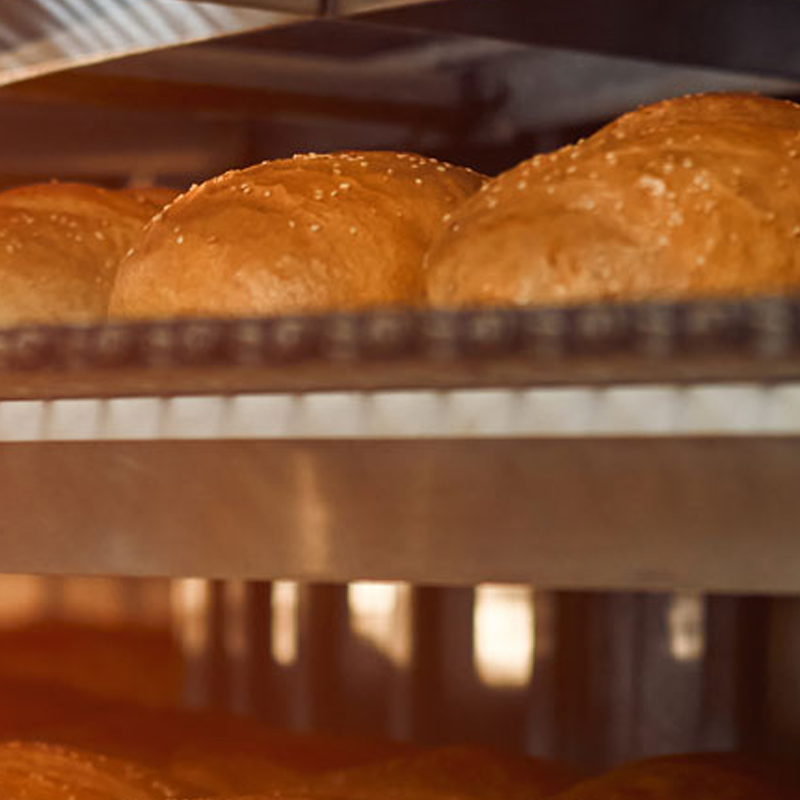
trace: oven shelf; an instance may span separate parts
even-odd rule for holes
[[[3,572],[277,578],[340,582],[353,579],[408,580],[420,584],[472,584],[484,581],[527,582],[557,588],[682,589],[758,593],[800,593],[800,495],[795,488],[800,467],[800,303],[766,299],[745,302],[514,311],[501,309],[459,313],[402,311],[287,319],[200,321],[5,331],[0,337],[0,558]]]

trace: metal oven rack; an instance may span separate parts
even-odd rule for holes
[[[395,312],[272,320],[205,321],[10,331],[0,335],[0,394],[16,400],[0,405],[1,559],[10,571],[179,575],[343,581],[363,578],[466,585],[484,580],[521,581],[560,587],[689,588],[734,592],[796,592],[800,586],[795,480],[800,426],[799,306],[789,299],[746,303],[454,313]]]

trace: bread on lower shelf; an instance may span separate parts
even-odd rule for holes
[[[7,742],[0,745],[0,795],[7,800],[161,800],[167,798],[189,798],[199,796],[197,791],[172,781],[167,777],[131,763],[69,748],[39,743]]]
[[[649,759],[624,765],[596,778],[578,784],[558,796],[553,800],[798,800],[800,796],[800,776],[787,773],[783,766],[739,755],[709,753],[668,756]]]
[[[358,768],[327,774],[320,781],[317,789],[334,797],[345,797],[349,800],[436,800],[440,798],[457,797],[466,800],[531,800],[548,797],[575,782],[575,774],[557,763],[538,759],[506,755],[478,747],[442,747]]]

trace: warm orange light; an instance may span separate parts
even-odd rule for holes
[[[172,582],[172,603],[176,634],[187,660],[199,658],[204,654],[208,645],[208,634],[207,623],[210,606],[210,583],[202,579],[177,579]]]
[[[401,583],[354,582],[348,585],[348,605],[352,629],[354,633],[372,645],[398,667],[403,668],[410,663],[412,642],[411,633],[411,586]]]
[[[526,586],[484,584],[476,587],[475,593],[473,619],[473,652],[475,665],[478,676],[485,685],[500,688],[524,687],[533,676],[535,652],[535,606],[533,588]]]
[[[274,661],[282,666],[289,666],[297,661],[299,653],[299,584],[289,581],[276,581],[272,584],[271,597],[271,654]]]
[[[43,617],[47,612],[53,584],[51,579],[32,576],[11,576],[5,575],[0,577],[0,596],[3,600],[0,604],[0,624],[4,626],[13,626],[22,625],[33,622]]]
[[[691,662],[700,660],[705,654],[705,601],[702,595],[695,593],[676,593],[670,600],[668,611],[669,648],[673,658],[680,662]]]

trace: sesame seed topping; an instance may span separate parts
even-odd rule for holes
[[[295,220],[291,219],[288,222],[288,224],[290,228],[294,228],[296,227],[296,223]]]
[[[184,236],[182,234],[178,236],[176,240],[177,244],[183,244],[184,240]]]
[[[317,232],[321,229],[321,225],[318,223],[312,223],[310,226],[310,230],[313,232]]]
[[[352,226],[349,228],[349,232],[351,235],[355,235],[357,233],[357,229],[356,226]]]
[[[664,194],[667,187],[662,179],[649,175],[643,175],[637,180],[637,185],[644,191],[654,197],[660,196]]]
[[[423,181],[421,178],[415,178],[415,184],[420,185],[422,185]]]
[[[314,191],[314,198],[318,200],[319,200],[323,199],[324,195],[324,194],[323,190],[319,189],[318,189]]]
[[[265,189],[263,193],[263,196],[267,198],[271,197],[272,193],[273,192],[269,189]]]
[[[439,165],[438,167],[437,165],[437,171],[440,172],[445,172],[447,171],[447,167],[443,165]]]
[[[343,182],[339,184],[339,189],[345,191],[343,190],[348,190],[351,186],[352,185],[348,182]]]
[[[525,180],[520,180],[517,184],[517,188],[520,190],[525,190],[528,186],[528,182]]]

